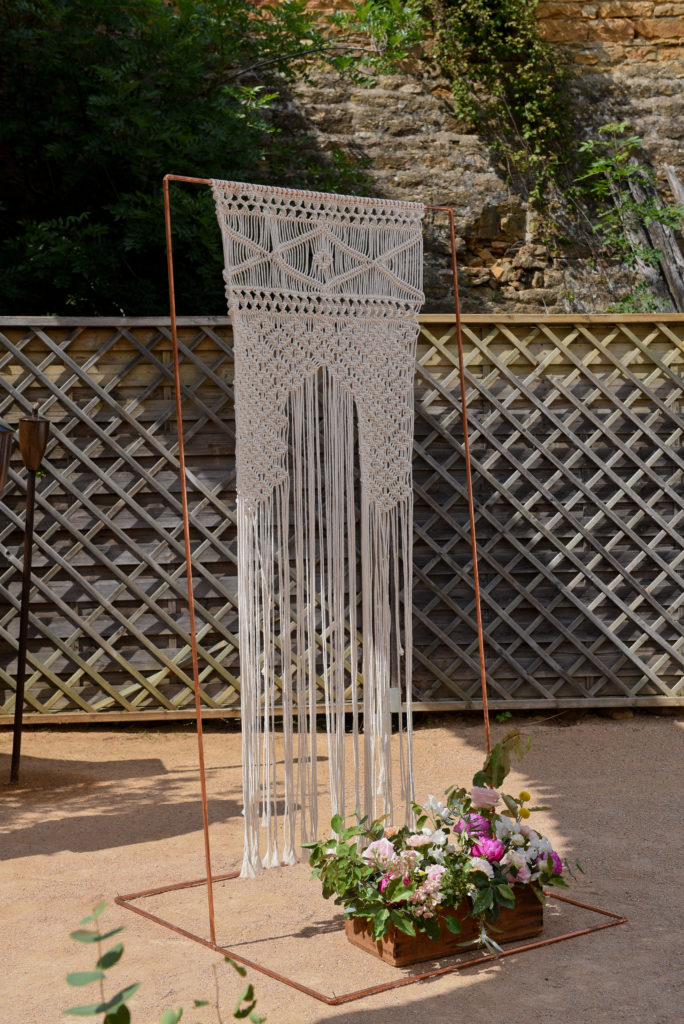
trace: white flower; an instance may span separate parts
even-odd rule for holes
[[[511,843],[515,846],[520,846],[524,845],[525,840],[523,836],[519,834],[513,834],[511,837]]]
[[[442,846],[446,845],[447,839],[447,835],[442,829],[438,829],[433,832],[431,837],[433,844],[438,846]]]
[[[490,863],[485,858],[473,857],[470,862],[470,871],[481,871],[485,873],[489,879],[493,878],[493,869]]]
[[[435,861],[439,864],[443,864],[445,857],[445,852],[442,848],[435,846],[428,848],[428,855]]]
[[[518,870],[526,866],[526,856],[524,852],[519,850],[510,850],[502,860],[502,864],[508,864],[514,867]]]
[[[496,837],[501,840],[510,835],[520,833],[520,827],[517,822],[514,822],[509,819],[501,817],[497,817],[494,824],[494,828]]]
[[[427,803],[424,807],[425,810],[437,816],[442,816],[445,812],[445,805],[437,800],[433,795],[429,794]]]

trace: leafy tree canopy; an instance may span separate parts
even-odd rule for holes
[[[419,38],[422,26],[418,3],[383,0],[356,4],[352,12],[326,19],[307,12],[305,0],[265,5],[239,0],[0,0],[0,30],[4,49],[0,85],[0,155],[3,183],[0,204],[0,308],[5,314],[156,315],[167,312],[161,184],[164,173],[261,181],[290,181],[302,187],[360,186],[348,161],[338,155],[317,165],[279,134],[269,110],[278,88],[322,61],[361,80],[374,72],[388,70]],[[219,235],[208,190],[177,189],[173,192],[174,237],[180,287],[179,312],[213,314],[226,311],[221,286]]]

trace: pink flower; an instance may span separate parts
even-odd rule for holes
[[[478,835],[490,834],[490,822],[480,814],[472,813],[457,821],[454,827],[454,831],[460,833],[466,832]]]
[[[520,883],[524,884],[530,881],[531,875],[530,869],[526,864],[524,866],[518,869],[516,881]]]
[[[371,843],[362,853],[362,857],[373,862],[377,863],[381,861],[391,861],[396,859],[397,855],[391,842],[387,838],[382,838]]]
[[[380,881],[379,886],[379,893],[383,893],[389,884],[391,878],[387,875],[384,875]]]
[[[413,848],[431,844],[432,840],[431,835],[419,834],[414,834],[406,838],[406,846]]]
[[[504,854],[505,850],[503,843],[499,840],[487,837],[481,839],[479,843],[473,845],[472,850],[473,856],[491,861],[499,861]]]
[[[483,809],[492,809],[499,803],[500,795],[494,789],[482,787],[473,787],[469,792],[473,807]]]
[[[435,864],[430,866],[427,873],[427,880],[431,882],[439,882],[441,876],[445,873],[446,869],[443,865]]]

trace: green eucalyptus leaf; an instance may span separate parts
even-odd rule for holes
[[[229,956],[225,955],[224,959],[241,977],[245,977],[247,972],[245,968],[239,964]]]
[[[196,1009],[197,1008],[205,1006],[210,1005],[209,1001],[207,1000],[193,1000],[193,1005]]]
[[[254,1010],[249,1015],[249,1020],[253,1022],[253,1024],[264,1024],[267,1018],[259,1016]]]
[[[63,1013],[67,1015],[82,1016],[93,1016],[102,1012],[102,1003],[95,1003],[92,1004],[74,1007],[64,1010]]]
[[[254,995],[253,985],[249,984],[243,991],[237,1001],[233,1016],[238,1019],[242,1019],[247,1018],[254,1009],[256,1002]],[[241,1006],[247,1001],[247,1006]]]
[[[344,823],[342,817],[337,813],[331,820],[331,826],[333,831],[338,834],[342,832],[344,828]]]
[[[498,893],[506,899],[510,899],[515,900],[515,895],[512,888],[508,884],[504,883],[497,886]]]
[[[123,953],[124,949],[123,943],[118,943],[103,955],[98,961],[96,965],[97,968],[103,970],[107,970],[116,964],[120,959]]]
[[[99,1012],[109,1013],[110,1011],[115,1010],[122,1004],[127,1002],[140,986],[140,983],[134,983],[121,990],[109,1000],[101,1005]]]
[[[102,1024],[130,1024],[131,1018],[129,1009],[126,1005],[122,1004],[117,1010],[106,1015]]]
[[[106,901],[102,900],[93,909],[91,914],[80,921],[79,924],[84,925],[93,922],[99,918],[106,908]]]
[[[160,1024],[178,1024],[182,1017],[183,1013],[182,1007],[176,1011],[169,1009],[163,1013],[160,1019]]]
[[[66,979],[68,984],[75,987],[80,987],[105,978],[105,974],[100,970],[94,970],[92,971],[87,971],[75,972],[67,974]]]
[[[99,932],[82,929],[78,929],[70,934],[70,937],[75,940],[84,943],[92,943],[97,941],[102,938]]]
[[[98,941],[102,941],[122,932],[124,929],[122,926],[105,933],[100,933],[97,931],[92,931],[83,929],[79,929],[69,934],[71,938],[83,943],[92,943]]]

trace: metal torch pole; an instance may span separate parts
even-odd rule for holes
[[[32,558],[36,474],[39,468],[46,448],[49,430],[49,420],[38,417],[35,407],[33,416],[19,420],[19,441],[22,458],[28,473],[25,522],[19,640],[18,648],[13,738],[10,775],[10,783],[17,783],[19,775],[25,682]]]

